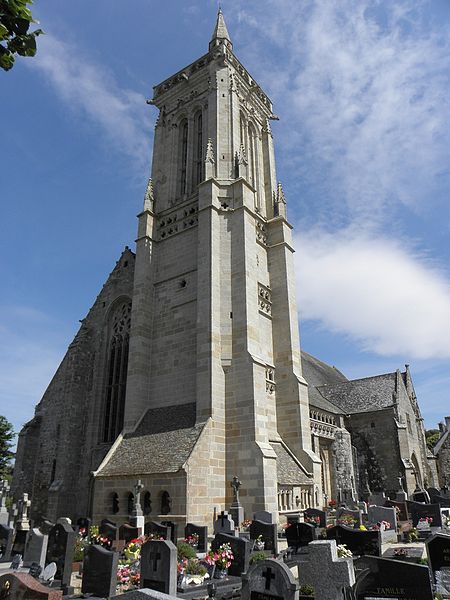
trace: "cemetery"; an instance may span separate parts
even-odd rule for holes
[[[240,503],[238,490],[234,489],[233,502],[229,510],[216,514],[213,529],[188,522],[181,530],[179,523],[141,519],[140,484],[137,480],[131,522],[119,525],[106,518],[96,525],[90,518],[79,518],[75,524],[68,517],[60,517],[54,525],[43,516],[39,522],[29,519],[30,500],[26,494],[8,514],[8,523],[0,526],[0,598],[35,599],[118,598],[133,600],[183,598],[187,600],[240,598],[248,600],[353,600],[394,598],[408,600],[430,600],[450,598],[450,519],[447,506],[441,506],[435,494],[432,502],[404,501],[404,507],[399,502],[386,499],[384,506],[378,506],[379,494],[357,503],[353,501],[338,506],[332,501],[322,509],[307,509],[293,513],[283,522],[276,522],[276,515],[263,510],[246,516]],[[450,499],[449,491],[441,490],[444,505]],[[9,491],[6,485],[2,487],[3,503]],[[233,521],[232,514],[242,517],[241,523]],[[421,499],[430,500],[425,492]]]

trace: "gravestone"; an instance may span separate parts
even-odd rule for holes
[[[119,529],[119,540],[123,540],[127,543],[131,542],[130,541],[139,537],[139,528],[135,527],[128,523],[124,523],[126,524],[121,525]]]
[[[384,492],[378,492],[371,494],[369,497],[368,504],[371,505],[380,505],[380,506],[384,504],[386,500],[386,496]]]
[[[309,508],[304,511],[304,518],[305,522],[312,524],[317,523],[317,526],[321,528],[325,528],[327,524],[327,519],[326,512],[319,509]],[[317,521],[318,518],[318,523]]]
[[[23,556],[25,549],[26,544],[29,533],[29,531],[25,530],[17,530],[14,538],[11,550],[11,556],[19,555]]]
[[[57,571],[57,567],[55,562],[50,562],[45,568],[42,573],[41,578],[43,582],[47,583],[51,583],[54,579]]]
[[[0,524],[0,562],[8,562],[10,559],[14,533],[13,529],[7,525]]]
[[[450,508],[450,499],[438,495],[433,497],[433,503],[439,504],[441,507],[442,508]]]
[[[231,535],[220,533],[215,535],[215,537],[211,543],[211,550],[217,550],[222,544],[226,543],[230,545],[234,558],[231,565],[228,570],[229,575],[238,577],[247,572],[249,568],[251,546],[251,542],[249,540]]]
[[[39,523],[38,527],[42,534],[48,535],[50,531],[54,526],[55,524],[49,520],[45,518],[42,518],[39,522]]]
[[[6,506],[6,502],[10,489],[9,484],[7,480],[2,480],[0,483],[0,525],[8,525],[9,519],[9,515],[8,510]]]
[[[8,573],[0,577],[0,599],[4,598],[10,600],[62,600],[62,591],[48,588],[43,585],[28,573]]]
[[[218,534],[221,533],[235,535],[235,524],[233,520],[227,511],[222,511],[215,522],[213,526],[214,534]]]
[[[77,520],[77,524],[79,531],[83,537],[89,537],[90,533],[90,528],[92,524],[92,520],[91,519],[86,517],[82,517]]]
[[[68,517],[59,517],[56,522],[56,524],[64,524],[68,525],[74,529],[72,524],[72,520]]]
[[[29,533],[26,543],[23,557],[24,559],[24,567],[28,567],[33,563],[38,563],[43,569],[45,566],[45,559],[47,550],[48,536],[41,533],[39,529],[33,528]]]
[[[431,584],[428,567],[399,561],[369,556],[365,556],[355,560],[355,569],[362,571],[357,577],[355,588],[356,600],[366,600],[370,599],[381,600],[386,598],[402,600],[433,600]]]
[[[387,558],[391,559],[404,561],[412,563],[419,564],[423,557],[423,551],[422,547],[418,547],[402,546],[395,545],[394,547],[389,547],[383,554],[383,558]]]
[[[446,569],[450,572],[450,535],[438,533],[426,540],[426,546],[430,569],[433,573]]]
[[[398,515],[398,519],[401,521],[407,521],[408,519],[408,510],[406,502],[402,502],[389,500],[386,500],[385,505],[385,506],[389,507],[398,508],[399,510]]]
[[[149,535],[164,539],[165,540],[171,540],[171,528],[159,522],[151,521],[147,523],[146,522],[144,530],[146,535]]]
[[[99,529],[99,534],[109,539],[112,544],[117,538],[118,534],[118,530],[117,525],[113,522],[107,519],[103,519],[100,524]]]
[[[279,554],[278,553],[278,540],[277,525],[273,524],[265,523],[261,521],[253,520],[249,528],[250,536],[250,540],[255,540],[261,535],[261,541],[264,542],[264,550],[269,551],[275,555]]]
[[[311,542],[308,548],[308,554],[301,555],[296,562],[298,566],[298,577],[300,585],[311,585],[314,589],[316,600],[341,600],[344,588],[351,587],[355,582],[355,576],[352,559],[350,558],[338,558],[337,551],[337,546],[335,540],[328,541],[322,540]]]
[[[41,574],[43,570],[41,566],[38,563],[34,562],[30,565],[29,572],[29,574],[36,579],[38,579]]]
[[[16,523],[16,529],[21,530],[28,531],[30,528],[29,517],[28,513],[31,505],[31,501],[29,500],[28,493],[23,493],[22,497],[18,500],[18,517]]]
[[[373,506],[369,506],[368,511],[368,522],[371,524],[376,524],[386,520],[390,525],[390,529],[397,531],[397,523],[396,512],[395,508],[389,507]]]
[[[22,556],[21,554],[15,554],[13,558],[10,567],[13,570],[17,570],[22,567],[23,563]]]
[[[134,484],[133,507],[131,517],[131,524],[137,528],[139,532],[138,536],[144,534],[145,519],[142,509],[140,499],[142,491],[145,488],[140,479]]]
[[[273,524],[276,523],[276,519],[273,513],[266,511],[258,511],[254,513],[253,518],[254,520],[261,521],[265,523]]]
[[[171,541],[161,540],[151,540],[143,544],[141,551],[140,573],[141,577],[141,587],[153,589],[168,594],[176,595],[177,585],[177,551],[176,547]]]
[[[65,523],[58,523],[53,527],[49,533],[46,557],[46,564],[53,562],[56,564],[57,570],[55,575],[55,579],[61,582],[61,588],[65,590],[69,588],[70,584],[75,541],[76,535],[73,529],[69,524]]]
[[[239,490],[242,485],[238,478],[239,477],[234,476],[230,484],[233,490],[233,501],[230,507],[229,511],[232,518],[236,526],[240,526],[240,525],[244,520],[244,509],[240,502],[239,497]]]
[[[411,516],[413,527],[417,527],[418,523],[421,518],[425,519],[430,517],[432,520],[430,527],[442,527],[442,518],[439,504],[424,504],[413,502],[411,502],[410,505]]]
[[[139,590],[134,590],[128,591],[123,594],[114,597],[114,600],[180,600],[175,596],[166,594],[155,590],[147,589],[141,589]]]
[[[427,491],[425,490],[419,490],[412,493],[412,501],[415,502],[421,503],[425,503],[429,504],[430,502],[430,497]]]
[[[82,594],[90,593],[102,597],[109,597],[115,595],[117,580],[117,572],[119,557],[119,553],[108,550],[98,545],[89,545],[84,554],[83,563]]]
[[[288,547],[293,548],[294,552],[298,552],[298,548],[307,546],[311,542],[317,540],[318,530],[312,525],[308,523],[292,523],[285,531]]]
[[[338,545],[346,545],[355,556],[363,556],[367,555],[374,556],[380,556],[381,552],[381,536],[380,531],[364,531],[352,529],[345,526],[337,525],[326,530],[327,540],[334,539]]]
[[[178,539],[178,524],[172,521],[170,521],[164,520],[166,521],[161,521],[161,524],[170,528],[171,533],[170,534],[170,539],[176,546]]]
[[[352,526],[356,528],[362,525],[362,514],[360,510],[352,510],[345,508],[338,508],[336,515],[336,521],[338,524],[344,524],[347,526]],[[347,519],[350,524],[350,520],[354,523],[351,525],[346,523]],[[338,522],[342,520],[342,523]]]
[[[184,533],[186,538],[194,534],[198,535],[199,540],[198,543],[198,552],[205,553],[207,552],[208,538],[208,530],[207,526],[202,526],[191,523],[187,523],[185,527]]]
[[[243,576],[242,583],[241,600],[297,600],[298,596],[298,586],[289,568],[279,561],[272,559],[268,559],[263,561],[258,562],[252,566],[247,574]]]

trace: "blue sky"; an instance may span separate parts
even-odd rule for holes
[[[450,3],[446,0],[223,0],[222,6],[237,55],[269,95],[280,121],[273,124],[278,171],[288,202],[288,214],[295,227],[298,294],[303,348],[337,367],[352,379],[392,371],[409,363],[426,426],[433,427],[450,409],[450,218],[449,197],[450,135]],[[2,304],[0,315],[0,409],[18,430],[29,418],[76,331],[125,245],[135,248],[136,216],[141,206],[150,166],[155,109],[146,104],[153,86],[207,51],[218,5],[213,0],[130,0],[126,3],[80,0],[69,2],[37,0],[33,10],[46,34],[38,39],[38,55],[33,59],[19,59],[11,72],[0,74],[2,109],[1,197],[3,210],[0,224]]]

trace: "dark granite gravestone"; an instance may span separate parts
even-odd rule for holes
[[[56,564],[57,570],[55,575],[55,579],[61,582],[61,588],[66,589],[70,584],[76,534],[71,526],[66,523],[58,523],[49,531],[46,559],[46,564],[53,562]]]
[[[438,504],[442,507],[440,508],[450,508],[450,499],[439,495],[437,495],[433,497],[433,503]]]
[[[264,550],[270,551],[272,554],[277,555],[278,553],[278,543],[277,524],[271,524],[256,520],[253,520],[249,528],[250,536],[250,540],[255,540],[261,536],[261,541],[264,542]]]
[[[0,599],[17,600],[62,600],[62,591],[48,588],[43,585],[28,573],[8,573],[0,577]]]
[[[161,521],[161,524],[164,526],[170,527],[171,533],[170,541],[171,540],[176,546],[178,539],[178,524],[172,521],[164,520],[166,521]]]
[[[430,499],[430,503],[435,503],[434,501],[434,497],[436,496],[440,496],[440,491],[436,488],[427,488],[427,490],[426,490],[429,495]]]
[[[285,531],[288,547],[293,548],[294,552],[298,552],[298,548],[307,546],[312,541],[316,540],[318,535],[318,529],[309,523],[292,523]]]
[[[352,529],[345,526],[337,525],[326,530],[327,539],[335,539],[338,545],[345,544],[355,556],[363,556],[367,555],[374,556],[380,556],[381,552],[381,540],[380,531],[364,531]]]
[[[434,573],[442,570],[442,568],[450,569],[450,535],[440,533],[439,532],[426,540],[426,547],[429,560],[429,564],[432,571]]]
[[[370,599],[381,600],[387,598],[401,600],[433,600],[431,584],[428,567],[387,559],[370,556],[364,556],[355,561],[355,567],[359,572],[355,586],[356,600],[366,600]]]
[[[14,533],[14,530],[7,525],[0,525],[0,562],[8,562],[10,559]]]
[[[144,529],[145,535],[149,535],[166,540],[171,540],[171,528],[165,525],[163,525],[159,522],[151,521],[146,523]]]
[[[413,492],[411,499],[413,502],[424,503],[430,504],[430,497],[427,491],[425,490],[421,490],[419,491]]]
[[[81,590],[83,594],[93,594],[100,597],[109,597],[115,595],[117,580],[117,570],[119,558],[119,554],[106,549],[98,545],[89,545],[84,554],[83,565],[82,587]]]
[[[130,541],[139,537],[139,528],[135,527],[128,523],[124,523],[126,524],[121,525],[119,529],[119,540],[123,540],[127,543],[131,542]]]
[[[261,510],[263,511],[258,511],[254,513],[253,518],[254,520],[261,521],[265,523],[273,524],[276,523],[276,519],[273,513],[267,511]]]
[[[227,511],[222,511],[217,518],[213,525],[214,534],[222,533],[234,535],[235,533],[235,525],[234,521],[231,516]]]
[[[383,554],[383,558],[387,558],[397,560],[418,564],[419,564],[422,559],[423,555],[423,551],[422,547],[399,546],[395,545],[394,547],[388,547],[386,551]]]
[[[101,521],[99,528],[99,532],[103,537],[107,537],[112,543],[117,539],[118,533],[118,529],[115,523],[106,519]]]
[[[431,527],[442,527],[442,519],[439,504],[424,504],[413,502],[411,502],[410,506],[411,516],[413,527],[417,527],[418,523],[421,518],[432,518]]]
[[[396,511],[394,507],[369,506],[368,511],[367,519],[369,524],[375,525],[384,521],[389,523],[390,527],[393,531],[397,531],[397,522]]]
[[[211,543],[211,550],[217,550],[222,544],[226,543],[230,545],[234,558],[231,565],[228,570],[229,575],[236,576],[238,577],[247,572],[249,568],[249,566],[251,543],[249,540],[226,534],[220,533],[215,535],[215,537]]]
[[[352,510],[345,508],[339,508],[336,513],[336,520],[337,524],[341,524],[347,526],[352,526],[357,529],[362,523],[362,514],[360,510]],[[339,523],[340,520],[343,523]]]
[[[17,530],[14,539],[11,550],[11,556],[19,555],[23,556],[29,532],[28,530]]]
[[[207,526],[202,526],[191,523],[187,523],[185,527],[184,533],[186,538],[194,534],[198,535],[199,540],[198,543],[198,552],[207,552],[208,538],[208,530]]]
[[[171,541],[161,540],[150,540],[143,545],[141,551],[140,571],[141,579],[140,588],[149,588],[161,592],[175,596],[177,587],[177,551],[176,547]]]
[[[326,512],[319,509],[309,508],[304,511],[304,518],[305,522],[312,524],[317,523],[317,517],[319,521],[317,526],[321,528],[325,528],[327,524],[327,519]]]
[[[38,527],[42,534],[48,535],[50,531],[54,526],[55,524],[49,520],[44,517],[38,521]]]
[[[38,563],[43,569],[45,566],[45,559],[48,541],[48,536],[41,533],[39,529],[33,528],[29,533],[26,544],[23,559],[24,557],[24,567],[28,567],[33,563]]]
[[[77,524],[79,531],[84,531],[83,537],[87,537],[89,536],[90,528],[92,524],[92,520],[86,517],[82,517],[77,520]]]
[[[257,563],[252,566],[247,574],[243,576],[241,596],[241,600],[296,600],[297,595],[298,586],[292,573],[288,567],[279,561],[272,559],[268,559]]]
[[[405,502],[401,502],[390,500],[386,500],[385,502],[385,506],[390,507],[397,508],[399,509],[398,516],[398,520],[403,521],[407,521],[408,519],[408,512],[407,505]]]

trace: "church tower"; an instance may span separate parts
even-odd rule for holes
[[[137,440],[142,437],[192,428],[200,432],[184,465],[185,483],[165,482],[171,501],[189,520],[204,521],[214,508],[227,508],[231,497],[230,481],[236,474],[242,481],[241,500],[248,515],[257,509],[275,512],[291,503],[315,505],[319,462],[311,449],[307,387],[301,369],[291,227],[286,217],[286,200],[277,180],[270,120],[274,119],[271,101],[235,56],[223,15],[220,9],[207,54],[156,86],[151,104],[160,109],[155,130],[152,172],[139,220],[132,305],[123,440],[114,446],[95,475],[99,483],[105,476],[126,477],[127,472],[112,468],[130,439],[136,440],[135,452],[145,452]],[[138,473],[150,489],[155,487],[151,481],[162,476],[149,456],[144,471]],[[291,470],[289,490],[280,476],[284,469]],[[178,452],[168,444],[164,451],[170,455]],[[96,506],[103,516],[107,505]],[[176,457],[169,457],[168,463],[177,463]]]

